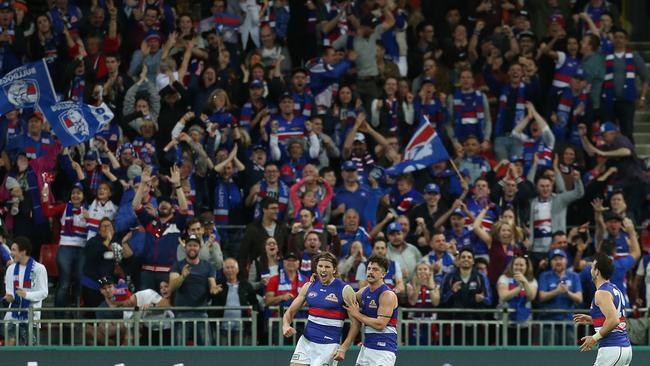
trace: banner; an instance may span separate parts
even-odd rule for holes
[[[86,141],[93,137],[104,125],[109,123],[113,119],[114,115],[108,106],[103,103],[98,107],[71,101],[65,101],[57,104],[44,107],[43,112],[53,131],[64,147],[81,143]]]
[[[44,106],[50,106],[56,104],[56,95],[45,59],[43,59],[33,63],[27,64],[19,67],[6,74],[0,81],[0,114],[4,114],[13,110],[18,109],[30,108],[37,109],[42,111]]]
[[[422,116],[420,120],[420,124],[406,147],[404,161],[386,170],[386,174],[392,176],[415,171],[426,168],[435,163],[450,159],[448,154],[440,137],[435,130],[426,116]]]

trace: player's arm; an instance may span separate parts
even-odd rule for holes
[[[374,318],[361,314],[358,303],[345,308],[348,310],[348,314],[356,319],[360,322],[377,330],[382,331],[391,319],[393,310],[397,307],[397,297],[395,293],[391,291],[384,291],[379,298],[379,307],[377,313],[377,318]]]
[[[358,333],[360,328],[360,324],[357,320],[350,316],[351,322],[351,326],[347,334],[345,340],[341,344],[337,351],[337,360],[342,360],[346,351],[347,351],[354,341]],[[343,298],[346,305],[352,304],[356,302],[356,294],[350,285],[346,285],[343,290]]]
[[[600,334],[601,338],[605,336],[619,325],[619,315],[615,306],[614,305],[613,298],[610,292],[601,290],[598,290],[595,295],[595,301],[596,305],[600,308],[606,319],[602,327],[597,334]]]
[[[311,283],[306,283],[301,289],[297,297],[293,301],[289,307],[285,312],[283,316],[283,329],[291,328],[291,324],[293,321],[295,315],[302,307],[306,299],[306,295]],[[287,335],[284,331],[285,336],[289,336],[293,334]]]

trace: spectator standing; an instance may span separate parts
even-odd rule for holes
[[[186,256],[185,260],[176,262],[169,273],[170,290],[175,293],[174,306],[185,307],[197,307],[206,306],[211,296],[217,295],[223,291],[223,286],[217,284],[215,276],[216,269],[209,263],[200,259],[199,254],[201,243],[199,236],[192,235],[187,238],[184,245]],[[184,323],[175,323],[175,345],[184,346],[196,331],[197,339],[193,340],[195,344],[204,345],[212,344],[209,331],[206,335],[206,322],[198,320]],[[184,310],[175,313],[177,319],[203,319],[208,317],[207,312],[203,310],[190,311]]]
[[[633,141],[633,128],[634,116],[638,97],[638,106],[642,108],[646,105],[646,97],[648,90],[648,73],[644,60],[637,52],[633,52],[628,46],[628,33],[622,29],[616,29],[613,33],[613,50],[605,55],[605,75],[603,85],[603,102],[607,120],[617,121],[622,134]],[[636,89],[636,77],[641,79],[641,90]]]
[[[27,308],[32,307],[37,309],[42,307],[42,301],[48,297],[48,277],[46,268],[31,257],[31,242],[25,237],[16,237],[11,244],[11,254],[14,261],[7,269],[4,280],[5,284],[5,293],[4,300],[10,304],[9,308],[15,310],[6,312],[4,317],[4,321],[22,321],[17,327],[9,322],[5,324],[8,338],[5,339],[5,345],[11,346],[20,345],[32,345],[37,344],[37,330],[33,329],[33,339],[28,339],[28,328],[29,324],[25,322],[28,318]],[[38,321],[41,317],[41,311],[34,311],[32,320]]]
[[[258,303],[256,295],[252,285],[248,281],[240,279],[239,274],[239,269],[237,260],[233,258],[228,258],[224,260],[224,266],[223,270],[225,278],[225,287],[213,299],[212,305],[216,306],[237,307],[252,306],[253,311],[257,310]],[[240,322],[239,319],[250,317],[251,313],[246,310],[234,309],[216,310],[214,317],[226,319],[220,323],[219,336],[218,345],[233,345],[238,343],[240,338],[240,333],[243,332],[243,344],[251,344],[251,333],[250,322]],[[228,340],[232,340],[229,344]],[[227,319],[234,319],[230,321]]]
[[[541,273],[539,277],[539,294],[538,299],[542,309],[554,310],[558,309],[563,310],[568,310],[575,309],[578,304],[582,303],[583,298],[582,293],[582,288],[579,276],[574,272],[567,270],[567,254],[561,249],[556,249],[547,254],[551,263],[551,270]],[[572,318],[570,313],[550,313],[540,315],[540,320],[551,320],[559,323],[547,325],[543,326],[543,345],[574,345],[576,341],[574,327],[570,322]]]
[[[531,319],[531,315],[532,301],[536,298],[537,294],[538,285],[534,276],[532,262],[527,256],[517,256],[511,261],[506,270],[499,278],[497,284],[497,288],[499,299],[499,304],[505,308],[514,310],[515,312],[509,315],[509,319],[515,322],[514,326],[509,327],[508,332],[508,343],[522,345],[527,343],[529,328],[526,323]],[[517,343],[518,338],[521,342]]]
[[[412,244],[405,242],[402,227],[399,223],[393,222],[388,226],[387,233],[389,241],[388,252],[389,257],[400,265],[402,272],[403,278],[409,279],[414,275],[415,267],[422,257],[422,255],[417,247]]]

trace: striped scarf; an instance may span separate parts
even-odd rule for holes
[[[14,299],[10,306],[11,308],[26,309],[30,306],[30,301],[17,295],[16,291],[18,288],[27,289],[32,289],[32,282],[31,278],[33,269],[34,259],[30,257],[26,265],[25,271],[21,287],[20,283],[19,272],[20,263],[16,262],[13,273],[13,293]],[[19,320],[26,320],[28,317],[28,311],[15,311],[11,313],[13,318]]]
[[[456,137],[459,141],[463,141],[467,136],[474,135],[482,142],[486,138],[483,134],[483,129],[485,121],[485,116],[483,102],[483,94],[479,91],[475,91],[464,93],[459,89],[456,89],[453,97],[453,104],[455,121],[454,130]]]
[[[421,116],[426,116],[431,123],[438,132],[439,133],[444,133],[444,129],[439,128],[443,123],[444,125],[445,119],[446,109],[441,101],[440,101],[438,96],[431,97],[433,98],[425,104],[420,97],[421,96],[417,96],[414,103],[414,107],[416,116],[416,120],[420,120]]]
[[[282,221],[284,219],[284,215],[287,209],[289,200],[289,190],[287,186],[282,182],[278,180],[278,192],[270,193],[268,189],[268,183],[265,179],[260,182],[260,191],[257,193],[255,210],[254,215],[254,219],[260,219],[262,214],[261,205],[261,201],[266,197],[272,197],[277,199],[279,204],[278,220]]]
[[[276,293],[276,296],[288,293],[292,293],[293,286],[292,281],[289,277],[284,270],[280,270],[279,276],[279,280],[278,289]],[[298,288],[297,291],[299,292],[302,287],[306,282],[305,276],[298,270],[297,275]],[[285,300],[279,303],[279,306],[283,307],[287,307],[291,305],[292,301],[290,298],[289,300]]]
[[[575,130],[577,134],[577,126],[579,122],[579,118],[585,114],[585,112],[579,115],[575,113],[571,113],[572,110],[582,104],[586,110],[588,99],[588,94],[583,91],[577,96],[574,96],[570,88],[565,88],[562,92],[559,102],[557,111],[557,115],[559,122],[555,127],[554,130],[558,130],[566,131],[566,127],[567,125],[571,127],[571,137],[572,143],[575,143],[573,135]],[[564,140],[566,136],[561,136],[556,133],[556,135],[559,139]],[[577,145],[581,147],[581,144]],[[578,137],[577,141],[579,141]]]
[[[30,196],[32,205],[32,217],[36,225],[47,223],[41,204],[39,180],[37,175],[35,171],[29,166],[23,178],[26,180],[27,192]],[[11,174],[14,178],[19,179],[15,173]],[[24,187],[22,183],[20,187]]]
[[[634,55],[631,49],[627,48],[624,54],[625,68],[625,82],[623,100],[630,102],[635,102],[637,95],[637,90],[635,81],[636,77],[635,68],[636,70]],[[603,97],[608,107],[612,106],[615,99],[614,72],[615,56],[615,52],[612,52],[606,55],[605,62],[606,71],[603,86]]]
[[[499,137],[503,134],[510,131],[515,124],[524,118],[526,114],[525,100],[525,84],[521,81],[517,89],[514,121],[504,121],[504,120],[508,105],[508,97],[512,88],[513,87],[509,84],[503,87],[502,92],[499,98],[499,106],[494,136]],[[508,126],[503,125],[508,122]]]
[[[82,209],[85,208],[85,205],[80,206],[79,208],[75,208],[72,202],[68,202],[66,206],[64,214],[62,218],[63,220],[63,225],[61,229],[61,236],[85,238],[87,237],[87,226],[74,226],[74,217],[77,216],[82,215]]]
[[[229,210],[233,207],[238,206],[241,202],[241,195],[239,189],[232,179],[232,178],[225,182],[222,178],[219,178],[216,185],[214,199],[215,199],[214,206],[214,216],[215,224],[220,225],[227,225],[229,222]]]

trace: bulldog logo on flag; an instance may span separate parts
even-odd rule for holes
[[[38,84],[35,80],[27,79],[16,80],[4,88],[9,102],[18,107],[26,107],[35,105],[38,102],[39,96]]]
[[[64,127],[68,133],[70,135],[77,139],[80,142],[84,141],[88,138],[89,134],[89,128],[87,123],[83,117],[81,111],[74,109],[70,109],[65,111],[59,115],[59,120]]]

